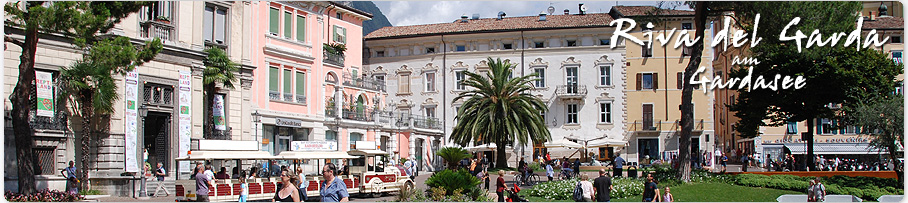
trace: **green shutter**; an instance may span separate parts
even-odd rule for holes
[[[343,34],[342,37],[341,41],[342,43],[346,43],[346,28],[341,28]]]
[[[298,41],[305,42],[305,25],[306,27],[305,17],[301,16],[297,16],[297,33],[296,37]]]
[[[269,90],[272,91],[276,92],[279,91],[279,76],[280,72],[278,68],[274,67],[271,67],[270,69],[269,82]]]
[[[270,11],[270,30],[269,28],[270,33],[275,33],[275,34],[279,32],[279,22],[280,20],[279,9],[275,8],[271,8]]]
[[[339,41],[338,34],[338,26],[334,25],[333,28],[333,40],[334,42],[338,42]]]
[[[306,80],[305,73],[303,72],[297,72],[296,75],[297,78],[296,83],[296,94],[299,95],[305,95]]]
[[[291,93],[292,70],[286,69],[284,71],[284,79],[283,84],[284,82],[283,92],[286,93]]]
[[[291,38],[292,34],[292,14],[289,12],[285,12],[284,19],[284,36],[287,38]]]

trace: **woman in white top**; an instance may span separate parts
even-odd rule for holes
[[[592,183],[589,180],[589,175],[585,174],[582,174],[580,184],[581,184],[581,188],[583,192],[583,198],[585,202],[592,202],[592,198],[595,194],[595,190]]]
[[[548,178],[548,181],[553,181],[554,175],[555,175],[554,172],[551,161],[550,162],[546,164],[546,174]]]

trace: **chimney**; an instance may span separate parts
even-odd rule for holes
[[[544,11],[540,13],[539,16],[539,21],[546,21],[546,15],[547,15]]]
[[[565,9],[564,11],[564,15],[569,15],[569,9]]]
[[[468,18],[470,18],[465,14],[464,13],[461,17],[461,22],[465,23],[468,22]]]
[[[501,11],[498,12],[498,17],[497,19],[499,20],[504,19],[502,18],[506,15],[505,12]]]
[[[471,19],[474,20],[478,20],[480,18],[480,14],[476,13],[473,14]]]
[[[874,17],[873,11],[869,11],[870,20],[875,20],[875,15]]]

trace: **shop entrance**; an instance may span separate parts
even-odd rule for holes
[[[145,149],[148,153],[148,163],[151,164],[152,169],[156,168],[156,163],[160,162],[164,164],[165,169],[171,169],[170,164],[170,152],[171,148],[168,141],[171,133],[171,114],[160,112],[153,112],[149,111],[144,121],[144,134],[143,132]]]

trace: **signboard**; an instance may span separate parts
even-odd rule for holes
[[[291,151],[338,151],[338,143],[331,141],[291,141]]]
[[[198,140],[198,150],[225,151],[253,151],[258,150],[258,142],[253,140],[248,141],[232,140]]]
[[[54,90],[52,73],[48,72],[40,71],[35,70],[36,78],[37,102],[37,116],[50,117],[54,117],[54,96],[53,92]]]
[[[178,133],[179,143],[178,156],[188,156],[188,152],[190,149],[191,125],[191,100],[192,102],[191,93],[191,71],[180,71],[179,82],[179,126]],[[181,172],[190,172],[190,161],[180,161],[179,168]]]
[[[276,118],[275,124],[278,126],[288,127],[301,128],[302,126],[302,121],[300,120],[294,119],[280,118]]]
[[[139,160],[137,160],[137,122],[138,114],[137,110],[138,78],[138,74],[134,69],[132,72],[128,72],[125,79],[125,87],[126,95],[125,99],[126,103],[125,116],[124,120],[125,122],[125,150],[124,154],[125,158],[125,168],[126,172],[139,172]]]
[[[375,141],[355,141],[356,149],[370,150],[375,149],[377,145]]]
[[[224,108],[225,106],[224,95],[216,94],[215,96],[214,94],[213,109],[213,119],[214,125],[216,130],[226,130],[226,121]]]

